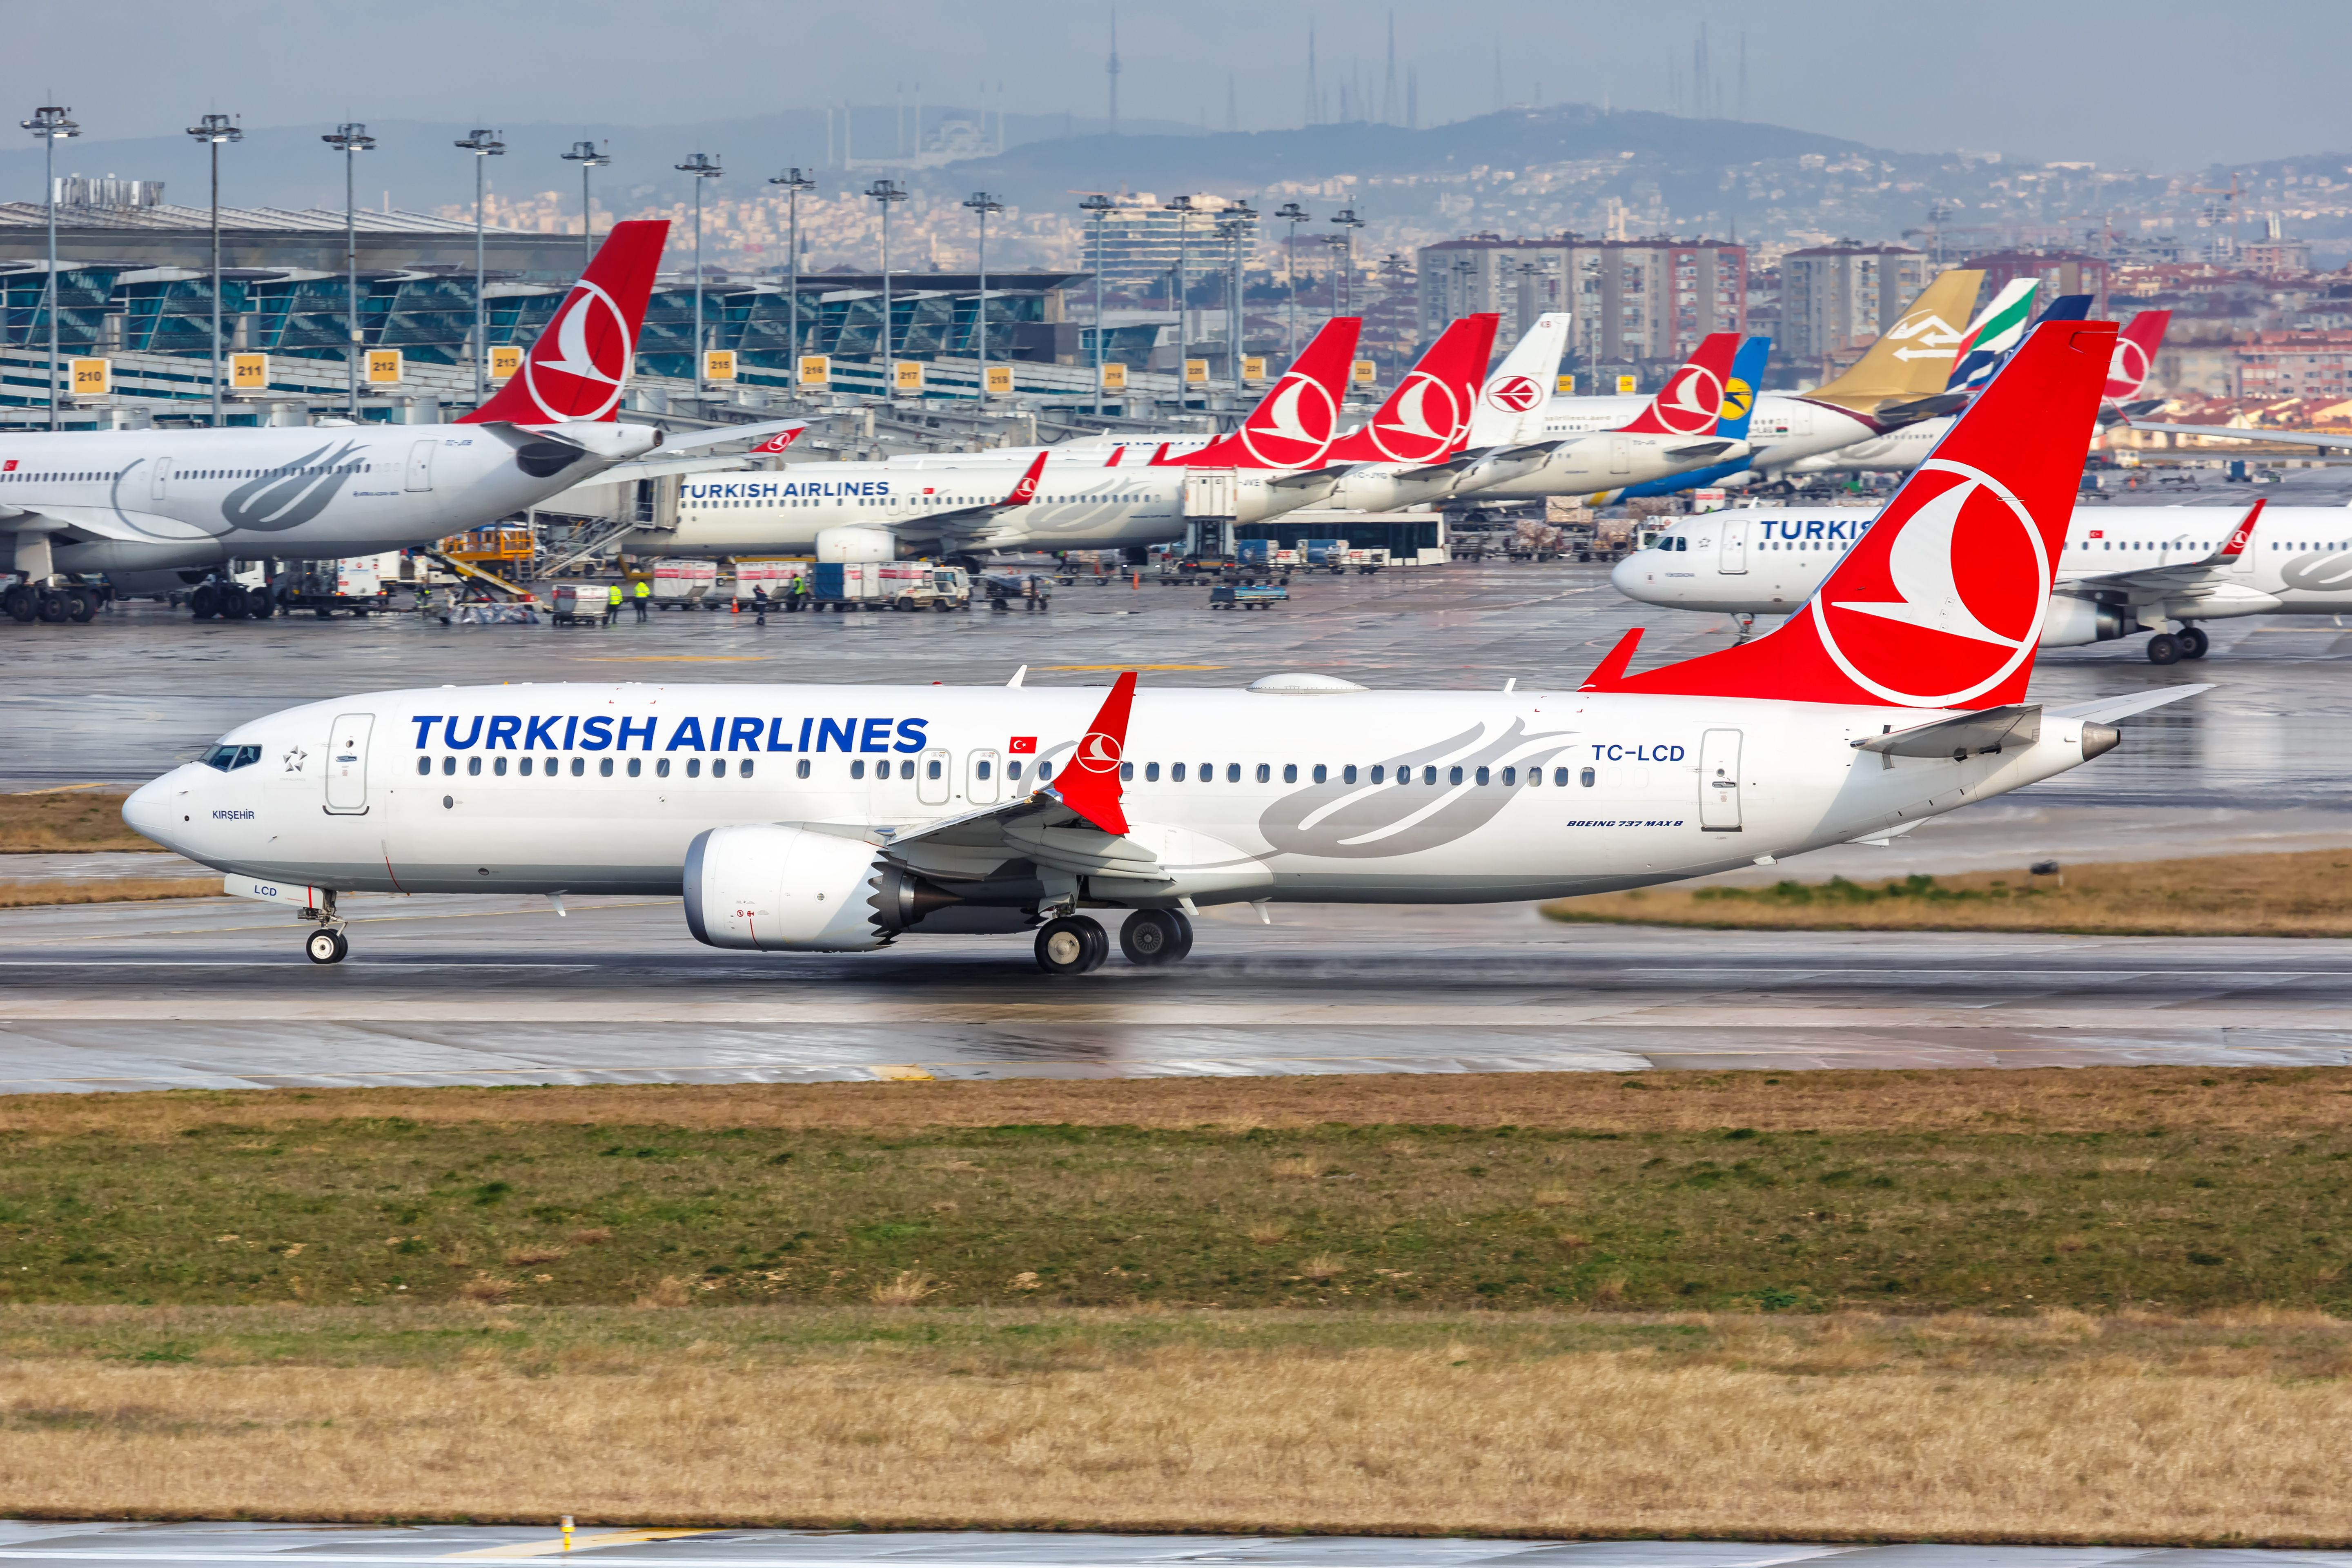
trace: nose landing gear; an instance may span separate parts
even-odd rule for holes
[[[305,952],[311,963],[318,964],[340,963],[347,955],[350,948],[344,922],[338,914],[336,896],[332,889],[322,889],[321,905],[302,910],[303,918],[317,922],[318,928],[305,941]]]

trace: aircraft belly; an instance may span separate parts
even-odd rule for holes
[[[227,560],[231,552],[216,540],[205,539],[178,542],[143,542],[109,539],[79,543],[53,544],[53,561],[58,571],[74,573],[159,570],[210,566]]]

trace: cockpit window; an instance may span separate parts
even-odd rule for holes
[[[226,772],[257,763],[261,758],[261,748],[257,745],[231,746],[224,744],[214,747],[198,759],[203,764]]]

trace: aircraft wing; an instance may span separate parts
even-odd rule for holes
[[[2339,435],[2322,432],[2290,431],[2229,426],[2188,426],[2157,422],[2141,423],[2127,418],[2122,422],[2126,427],[2142,431],[2296,445],[2352,449],[2352,431]]]
[[[2067,579],[2059,592],[2121,593],[2138,602],[2177,595],[2210,584],[2213,573],[2230,568],[2250,549],[2252,531],[2266,504],[2267,497],[2256,500],[2220,548],[2202,560],[2077,576]]]
[[[878,525],[895,534],[910,539],[950,541],[961,549],[990,543],[992,524],[1033,503],[1050,453],[1039,452],[1003,500],[894,521]]]
[[[2198,683],[2117,695],[2044,709],[2051,716],[2108,723],[2212,689],[2213,683]]]
[[[661,449],[673,452],[742,440],[758,441],[761,455],[772,455],[791,445],[791,440],[807,428],[811,422],[803,418],[719,427],[686,435],[666,434]]]
[[[173,517],[110,507],[37,504],[29,507],[0,507],[0,518],[5,518],[10,532],[67,532],[89,540],[108,540],[145,544],[202,541],[216,537],[195,525]]]

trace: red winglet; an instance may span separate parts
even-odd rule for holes
[[[1034,460],[1002,505],[1007,507],[1025,506],[1031,504],[1036,494],[1049,454],[1041,452]]]
[[[1062,802],[1098,829],[1118,837],[1129,829],[1121,805],[1120,763],[1138,672],[1130,670],[1120,673],[1100,710],[1056,780],[1055,786]]]
[[[2233,560],[2241,556],[2249,544],[2253,528],[2268,500],[2265,497],[2255,500],[2248,512],[2233,531],[2216,558],[2222,560]]]
[[[1581,691],[1603,691],[1612,689],[1624,676],[1643,633],[1643,627],[1634,627],[1626,632],[1596,666],[1584,683],[1578,689]]]
[[[522,426],[614,419],[634,370],[634,353],[666,242],[668,220],[632,220],[617,223],[530,350],[519,373],[478,408],[456,422],[509,422]]]

